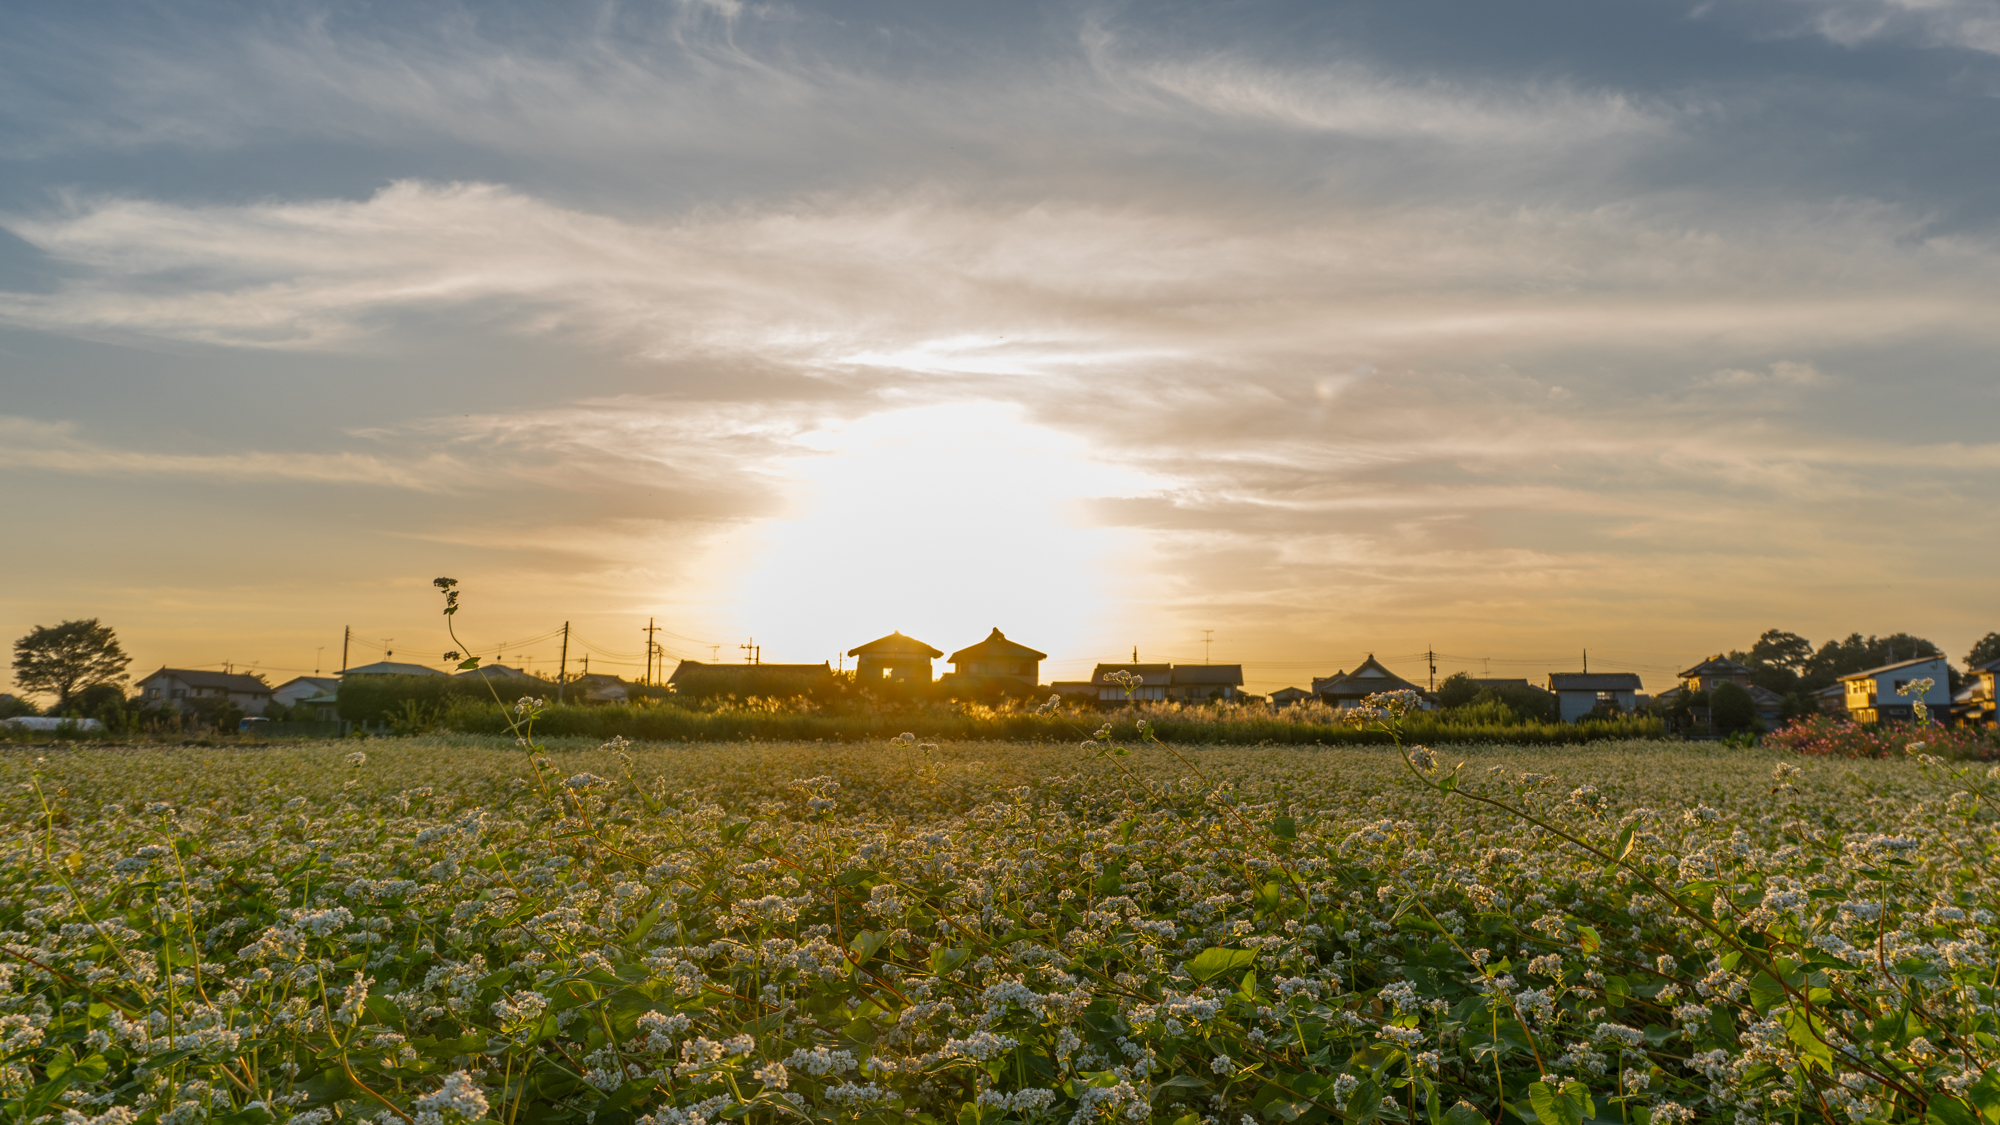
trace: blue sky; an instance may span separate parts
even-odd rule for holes
[[[673,623],[675,654],[707,658],[756,636],[770,659],[820,660],[897,627],[949,651],[998,625],[1074,667],[1128,652],[1244,660],[1261,688],[1432,646],[1470,668],[1535,675],[1585,648],[1666,684],[1662,671],[1779,626],[1811,636],[1914,630],[1959,653],[2000,621],[1992,580],[2000,411],[1994,365],[2000,4],[1782,2],[1229,4],[11,5],[0,17],[0,484],[17,542],[0,571],[0,627],[99,615],[120,628],[141,664],[255,663],[276,677],[331,664],[344,625],[409,658],[438,658],[429,577],[459,576],[490,652],[573,619],[608,662],[634,655],[644,617]]]

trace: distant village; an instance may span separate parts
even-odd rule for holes
[[[246,730],[266,722],[324,727],[320,733],[347,733],[340,705],[342,684],[373,677],[447,677],[488,681],[507,699],[530,693],[568,704],[620,705],[667,697],[751,699],[805,696],[833,683],[890,698],[1059,700],[1103,709],[1139,705],[1223,703],[1280,710],[1309,705],[1344,711],[1381,692],[1411,692],[1428,711],[1498,700],[1550,722],[1573,723],[1644,714],[1658,715],[1676,733],[1698,737],[1717,734],[1720,700],[1729,695],[1755,721],[1735,728],[1770,730],[1803,713],[1829,715],[1864,724],[1911,721],[1920,702],[1932,720],[1970,726],[1993,726],[2000,658],[1957,674],[1942,655],[1921,656],[1848,673],[1802,702],[1799,694],[1783,695],[1756,682],[1757,668],[1720,654],[1679,672],[1673,686],[1649,696],[1638,673],[1626,671],[1549,672],[1544,682],[1454,674],[1441,681],[1415,682],[1370,655],[1358,665],[1260,696],[1246,693],[1242,664],[1126,661],[1097,663],[1088,679],[1043,681],[1040,669],[1048,654],[1009,638],[996,626],[984,639],[950,654],[897,631],[847,650],[853,669],[815,664],[731,663],[682,660],[662,682],[649,674],[637,682],[601,672],[543,678],[499,663],[453,673],[414,663],[383,661],[348,667],[331,676],[299,676],[274,686],[259,674],[164,667],[136,681],[137,703],[144,708],[231,708]],[[943,658],[952,669],[939,675],[933,663]],[[1920,694],[1906,691],[1921,680],[1930,683]]]

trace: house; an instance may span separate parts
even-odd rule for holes
[[[1031,687],[1039,686],[1039,661],[1048,658],[1046,654],[1008,640],[996,626],[985,640],[951,654],[949,660],[955,671],[946,677],[988,677],[1012,679]]]
[[[164,667],[137,682],[136,686],[143,706],[154,707],[170,704],[183,704],[202,699],[223,698],[246,714],[261,715],[273,697],[273,689],[258,676]]]
[[[1092,674],[1092,683],[1097,686],[1097,699],[1103,703],[1145,702],[1162,701],[1168,698],[1173,682],[1173,666],[1169,663],[1127,663],[1097,663]],[[1117,674],[1122,672],[1139,680],[1135,687],[1117,682]]]
[[[577,677],[565,685],[586,703],[623,703],[629,699],[628,685],[617,675],[599,673],[587,673]]]
[[[1996,680],[2000,678],[2000,659],[1971,669],[1967,673],[1965,686],[1954,698],[1952,711],[1955,722],[1960,725],[1974,727],[1988,727],[2000,725],[2000,714],[1996,714],[1996,699],[2000,699],[2000,693],[1996,693]]]
[[[1811,693],[1817,713],[1832,716],[1840,716],[1845,714],[1845,686],[1837,682]]]
[[[829,664],[776,664],[772,663],[728,664],[681,660],[668,680],[668,686],[678,695],[695,698],[707,698],[727,695],[742,698],[798,698],[825,689],[833,683],[833,670]]]
[[[298,676],[274,689],[272,695],[272,702],[281,707],[289,707],[317,696],[337,693],[339,681],[336,677]]]
[[[1313,698],[1313,694],[1306,690],[1288,686],[1271,693],[1269,698],[1274,707],[1282,709]]]
[[[1549,673],[1548,690],[1557,695],[1559,721],[1573,723],[1592,713],[1601,703],[1613,706],[1621,713],[1630,713],[1636,708],[1636,695],[1642,688],[1641,679],[1636,673]]]
[[[1423,708],[1428,709],[1432,705],[1430,692],[1397,675],[1378,662],[1372,653],[1352,672],[1337,672],[1333,677],[1316,677],[1312,682],[1312,693],[1321,700],[1336,708],[1350,708],[1358,705],[1370,695],[1399,691],[1414,691],[1423,699]]]
[[[505,679],[531,679],[536,678],[526,671],[501,664],[483,664],[478,668],[459,671],[451,674],[458,678]]]
[[[1733,683],[1747,690],[1752,687],[1751,680],[1754,671],[1747,666],[1718,654],[1678,674],[1682,689],[1688,692],[1710,692],[1723,683]]]
[[[422,665],[398,662],[382,661],[348,669],[343,669],[339,675],[382,675],[443,676],[447,673]]]
[[[1185,702],[1196,702],[1233,699],[1240,695],[1244,680],[1241,664],[1204,664],[1200,665],[1177,665],[1173,667],[1168,692],[1169,698]]]
[[[856,681],[861,684],[879,683],[884,680],[927,684],[933,681],[932,660],[941,657],[943,653],[927,644],[896,631],[848,651],[847,655],[857,658]]]
[[[1051,692],[1066,701],[1095,701],[1099,699],[1100,685],[1086,681],[1055,681],[1048,685]]]
[[[1914,718],[1917,697],[1900,695],[1900,689],[1916,680],[1931,679],[1931,687],[1921,697],[1934,722],[1948,719],[1952,704],[1946,659],[1940,655],[1899,662],[1841,677],[1846,708],[1850,717],[1858,723],[1872,724],[1884,721],[1907,721]]]

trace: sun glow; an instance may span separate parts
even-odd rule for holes
[[[1125,533],[1086,525],[1079,503],[1087,497],[1129,494],[1145,486],[1138,474],[1096,461],[1081,440],[1026,420],[1017,406],[975,402],[895,410],[811,432],[800,439],[801,452],[782,471],[799,484],[793,514],[760,527],[736,588],[734,616],[755,634],[768,662],[836,660],[848,649],[898,629],[948,653],[979,641],[993,627],[1058,659],[1067,658],[1119,615],[1111,595],[1118,562],[1137,553]]]

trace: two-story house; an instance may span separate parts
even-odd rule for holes
[[[1908,685],[1925,678],[1931,681],[1929,689],[1920,696],[1933,721],[1946,721],[1952,705],[1946,658],[1940,655],[1899,662],[1841,677],[1847,713],[1856,723],[1871,724],[1886,721],[1908,721],[1914,718],[1914,705],[1919,697],[1900,693]]]
[[[135,684],[143,706],[184,705],[201,699],[224,698],[246,715],[261,716],[273,697],[273,688],[259,677],[252,675],[163,667]]]

